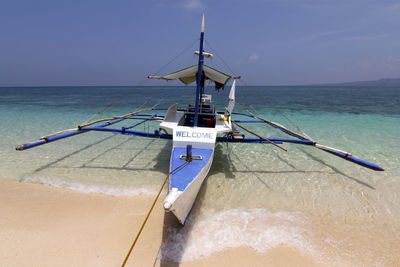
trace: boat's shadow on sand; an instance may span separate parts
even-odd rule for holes
[[[197,219],[200,215],[203,200],[207,191],[207,186],[214,186],[214,184],[206,181],[203,185],[200,191],[192,211],[188,218],[188,222],[183,226],[180,225],[174,216],[170,213],[164,213],[162,240],[160,250],[154,261],[154,266],[178,266],[182,260],[185,252],[185,248],[189,240],[188,235],[195,224]],[[267,180],[264,176],[269,174],[313,173],[318,172],[325,173],[328,171],[306,171],[297,168],[287,160],[276,153],[274,156],[287,165],[287,168],[275,171],[273,170],[255,170],[241,159],[240,152],[232,151],[229,145],[222,144],[218,144],[215,150],[214,161],[209,173],[210,177],[216,175],[224,174],[225,179],[236,179],[238,175],[245,175],[250,174],[256,178],[266,189],[272,189]],[[163,175],[167,175],[168,171],[171,143],[166,141],[160,149],[152,159],[153,165],[148,164],[140,168],[133,167],[138,156],[151,146],[155,140],[150,140],[139,149],[135,150],[130,157],[118,167],[114,166],[106,166],[92,165],[97,159],[109,153],[114,153],[118,148],[127,144],[131,141],[128,139],[110,147],[104,151],[95,155],[79,166],[71,167],[73,168],[94,169],[107,169],[129,171],[137,175],[137,171],[153,171]],[[65,161],[89,150],[90,148],[108,141],[115,136],[107,136],[83,147],[60,157],[35,169],[32,174],[39,174],[44,170],[58,166]],[[330,171],[370,189],[376,189],[367,183],[355,178],[332,166],[326,163],[306,150],[300,150],[313,160],[328,167]],[[178,243],[178,247],[171,248],[172,243],[176,245],[176,233],[179,233],[180,238]],[[240,169],[234,164],[240,162]]]

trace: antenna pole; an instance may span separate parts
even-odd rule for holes
[[[204,39],[205,25],[204,16],[203,14],[201,28],[200,41],[199,58],[198,65],[198,69],[196,79],[196,98],[195,103],[194,126],[197,127],[198,125],[199,110],[199,106],[201,101],[201,95],[204,89],[204,79],[203,68],[204,60],[203,49]]]

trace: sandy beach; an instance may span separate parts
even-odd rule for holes
[[[83,194],[72,191],[39,184],[19,182],[11,180],[0,180],[0,227],[0,265],[5,266],[120,266],[137,232],[152,201],[151,196],[117,197],[96,194]],[[311,258],[294,249],[286,247],[277,247],[263,254],[247,247],[235,248],[215,253],[207,257],[192,261],[177,263],[160,259],[159,255],[163,238],[163,230],[167,225],[176,223],[172,217],[165,216],[159,201],[128,261],[127,266],[284,266],[325,266],[314,262]]]

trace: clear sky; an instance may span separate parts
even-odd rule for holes
[[[201,0],[148,0],[144,1],[120,0],[0,0],[0,86],[83,85],[137,85],[148,75],[153,74],[192,43],[191,48],[159,75],[196,63],[196,57],[191,53],[199,48],[193,43],[198,39],[202,12],[206,17],[206,50],[219,55],[230,66],[229,70],[217,57],[206,63],[229,73],[233,71],[251,85],[290,85],[379,79],[380,78],[400,77],[400,0]]]

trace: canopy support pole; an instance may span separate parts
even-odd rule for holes
[[[204,57],[203,53],[204,35],[205,28],[204,21],[204,15],[203,15],[201,27],[200,42],[199,56],[198,67],[196,78],[196,93],[195,106],[195,110],[193,126],[197,127],[198,125],[199,107],[201,99],[201,95],[203,90],[204,84],[203,71]]]

